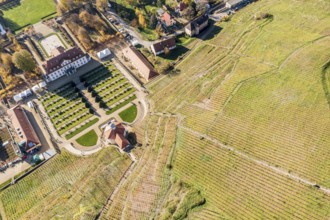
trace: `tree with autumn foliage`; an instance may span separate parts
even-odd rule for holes
[[[23,70],[23,71],[27,71],[32,72],[36,65],[34,61],[32,56],[31,55],[28,51],[24,49],[14,53],[12,59],[13,62],[17,68]]]

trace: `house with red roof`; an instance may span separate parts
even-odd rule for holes
[[[24,148],[25,152],[29,153],[30,152],[41,147],[41,144],[39,139],[27,115],[26,111],[22,106],[18,105],[8,110],[8,114],[12,122],[14,128],[20,140],[19,146],[20,145]]]
[[[136,49],[132,46],[128,46],[123,50],[123,54],[132,64],[144,78],[148,81],[152,78],[158,75],[154,68],[144,56]]]
[[[174,23],[174,22],[170,14],[166,12],[165,12],[160,16],[162,17],[160,17],[163,23],[168,27],[173,25]]]
[[[122,123],[115,121],[117,120],[112,120],[105,128],[103,135],[106,143],[109,144],[117,145],[120,150],[126,150],[124,149],[131,145],[130,144],[126,137],[127,137],[128,133],[125,127]]]

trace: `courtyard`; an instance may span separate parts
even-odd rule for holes
[[[46,37],[41,39],[39,42],[46,55],[47,56],[49,57],[55,55],[54,52],[55,49],[59,47],[62,47],[66,49],[67,47],[65,43],[63,41],[57,34],[54,33]]]

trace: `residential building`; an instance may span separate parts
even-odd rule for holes
[[[100,60],[102,60],[110,55],[111,55],[111,51],[107,48],[101,51],[97,52],[97,55]]]
[[[176,10],[176,14],[177,12],[181,17],[183,13],[183,11],[189,6],[186,4],[182,1],[181,1],[176,8],[175,12]]]
[[[228,2],[227,0],[225,7],[226,5],[226,8],[232,9],[238,6],[244,2],[244,0],[229,0]]]
[[[169,13],[165,12],[164,12],[160,18],[162,22],[166,25],[166,27],[172,26],[174,23],[174,21],[171,17]]]
[[[156,56],[161,54],[164,53],[165,48],[169,49],[167,50],[172,50],[176,48],[176,42],[175,37],[172,37],[153,44],[151,46],[151,50]]]
[[[123,50],[123,54],[126,58],[130,60],[132,64],[138,71],[147,81],[154,77],[158,75],[158,74],[154,69],[154,68],[144,56],[136,49],[132,46],[128,46]]]
[[[118,145],[119,149],[123,150],[129,146],[130,144],[126,137],[127,137],[128,133],[126,129],[123,124],[116,121],[117,120],[112,120],[105,128],[104,132],[105,142],[108,144]]]
[[[74,47],[66,51],[63,47],[58,47],[51,53],[55,56],[46,61],[46,62],[43,66],[45,70],[45,80],[48,82],[53,81],[65,75],[70,75],[76,72],[77,68],[78,68],[88,63],[91,59],[89,55],[88,54],[84,54],[82,50],[76,47]]]
[[[11,119],[14,128],[20,140],[19,145],[23,148],[25,152],[29,153],[41,147],[41,144],[37,135],[29,119],[28,118],[26,111],[22,106],[18,105],[8,110],[8,114]]]
[[[190,36],[194,36],[199,34],[200,32],[206,28],[208,24],[208,20],[209,18],[207,14],[205,14],[198,17],[185,26],[185,33]]]

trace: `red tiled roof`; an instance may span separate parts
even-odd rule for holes
[[[166,26],[170,26],[171,24],[171,16],[166,12],[164,13],[163,14],[161,19],[165,22]]]
[[[46,62],[44,66],[47,74],[48,74],[57,70],[61,68],[61,63],[65,60],[75,61],[76,60],[84,55],[83,51],[79,48],[78,47],[74,47],[48,60]]]
[[[159,74],[154,70],[154,68],[142,54],[132,46],[129,46],[123,50],[125,56],[129,59],[130,59],[133,64],[138,71],[142,74],[145,79],[148,80]]]
[[[109,139],[113,141],[122,149],[126,148],[130,143],[128,141],[125,137],[124,135],[125,131],[125,127],[121,124],[123,123],[115,122],[114,123],[116,127],[110,131],[108,138]]]
[[[177,46],[176,45],[176,41],[174,37],[167,39],[156,43],[151,46],[154,48],[154,49],[156,53],[160,51],[164,50],[165,47],[169,48]]]
[[[126,148],[129,144],[128,140],[121,134],[117,134],[115,140],[115,141],[120,148],[122,149]]]
[[[26,142],[25,150],[28,151],[32,150],[35,146],[39,146],[40,142],[38,137],[28,118],[27,117],[25,110],[19,105],[17,105],[17,106],[9,110],[8,111],[9,116],[11,117],[12,123],[14,127],[17,132],[22,132],[22,136],[21,140],[25,140]],[[29,146],[29,145],[32,141],[33,145],[34,146]]]

